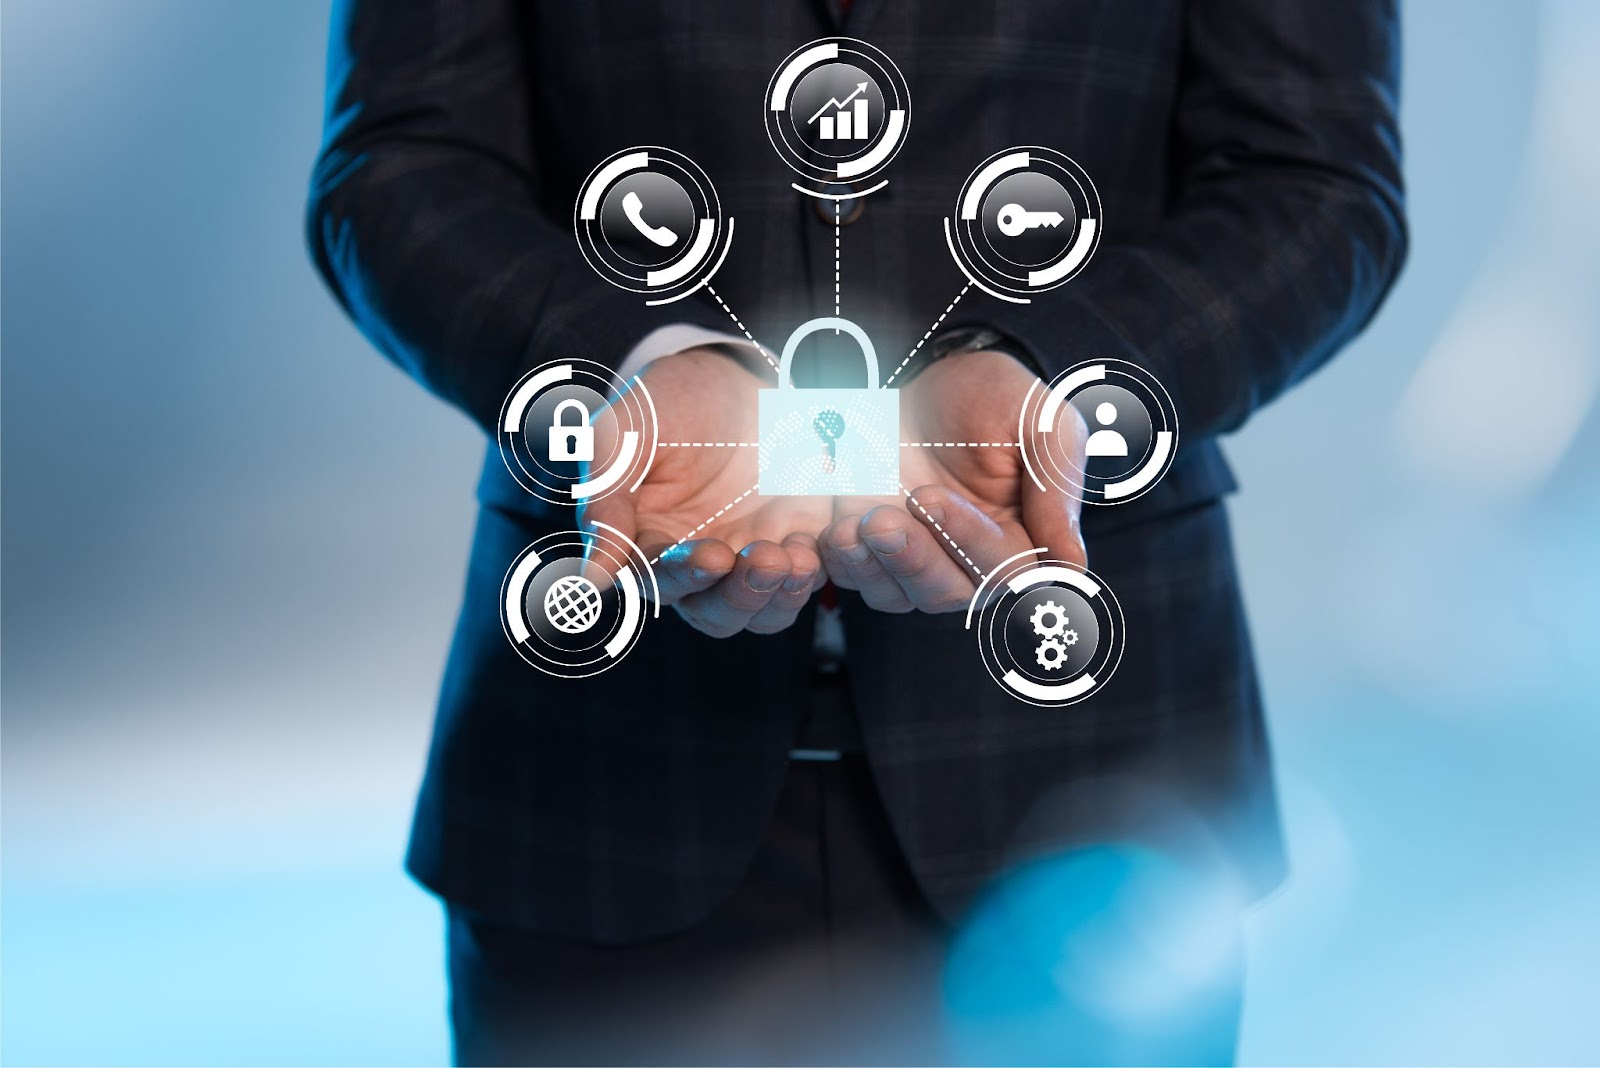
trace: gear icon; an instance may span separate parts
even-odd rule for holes
[[[1062,632],[1060,639],[1065,646],[1071,646],[1076,644],[1079,638],[1077,631],[1072,629],[1067,629]]]
[[[1036,651],[1036,658],[1039,665],[1047,671],[1053,671],[1061,669],[1065,663],[1067,658],[1066,650],[1062,643],[1054,638],[1047,637],[1040,642]]]
[[[1053,639],[1061,636],[1068,621],[1064,607],[1051,600],[1047,600],[1036,605],[1031,616],[1031,622],[1034,632],[1042,638]],[[1047,618],[1050,622],[1046,623]]]

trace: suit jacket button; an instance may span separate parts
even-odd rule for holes
[[[813,208],[819,220],[828,225],[834,225],[837,205],[837,222],[842,225],[850,225],[860,218],[865,206],[865,198],[859,197],[836,200],[811,197]],[[847,183],[835,183],[824,186],[819,190],[831,196],[854,193],[854,187]]]

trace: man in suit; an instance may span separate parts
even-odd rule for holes
[[[314,178],[308,232],[318,266],[345,308],[385,355],[487,431],[481,510],[407,865],[447,906],[453,1026],[459,1061],[938,1060],[961,1055],[940,1017],[961,988],[950,955],[1014,874],[1130,842],[1193,887],[1225,886],[1237,906],[1279,883],[1284,866],[1263,720],[1222,498],[1235,487],[1216,439],[1321,364],[1367,323],[1402,264],[1405,242],[1397,128],[1398,30],[1392,0],[1158,0],[1149,4],[863,0],[678,0],[649,5],[480,0],[345,0],[334,16],[325,143]],[[1172,395],[1184,436],[1173,468],[1139,501],[1080,514],[1075,499],[1037,492],[1002,450],[934,450],[906,459],[920,510],[896,499],[811,507],[752,496],[661,560],[662,599],[676,606],[614,670],[584,681],[555,680],[526,667],[501,634],[500,578],[523,546],[578,519],[521,491],[498,458],[493,427],[508,389],[533,365],[576,357],[643,374],[659,401],[664,439],[743,440],[765,373],[722,307],[704,295],[656,309],[588,269],[567,222],[583,175],[617,149],[664,144],[708,170],[739,232],[716,289],[756,336],[773,342],[832,306],[833,241],[840,235],[845,307],[886,353],[907,353],[963,284],[938,227],[973,164],[1014,144],[1055,146],[1081,163],[1099,186],[1106,226],[1096,259],[1065,288],[1019,307],[971,290],[951,308],[902,385],[935,440],[1005,440],[1028,385],[1088,358],[1122,358],[1151,371]],[[1120,673],[1088,702],[1048,711],[1015,700],[989,680],[956,613],[973,586],[949,539],[985,568],[1035,543],[1091,566],[1116,589],[1130,633]],[[774,67],[799,44],[836,33],[871,41],[894,58],[910,85],[915,124],[881,191],[833,206],[799,193],[765,138],[758,102]],[[1230,967],[1156,1016],[1123,1017],[1064,980],[1052,986],[1059,1011],[1030,1054],[1044,1059],[1228,1061],[1238,1017],[1238,974]],[[679,449],[634,496],[613,496],[591,513],[664,548],[727,502],[725,466],[754,459]],[[996,941],[1000,971],[1092,975],[1099,955],[1140,957],[1117,939],[1036,946],[1016,931]],[[1073,860],[1041,900],[1072,910],[1091,896]],[[1129,920],[1126,942],[1161,938]]]

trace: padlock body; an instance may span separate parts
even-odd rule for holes
[[[759,494],[768,495],[900,496],[899,391],[856,388],[821,389],[767,388],[759,393]],[[845,429],[834,442],[831,470],[827,445],[814,426],[818,415],[829,410],[840,413]]]
[[[587,425],[579,426],[557,424],[549,427],[549,439],[548,454],[551,461],[578,461],[587,462],[594,460],[594,435],[593,428]]]

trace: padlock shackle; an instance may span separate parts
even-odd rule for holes
[[[870,340],[863,329],[853,322],[839,317],[822,317],[808,321],[797,328],[787,341],[782,352],[779,365],[779,388],[792,388],[791,371],[792,360],[800,343],[811,334],[828,329],[840,330],[850,336],[860,345],[868,370],[868,390],[880,389],[879,369],[875,351]]]
[[[581,401],[574,399],[568,399],[559,403],[552,414],[552,426],[562,426],[562,416],[564,411],[570,408],[576,408],[581,414],[581,421],[577,424],[573,424],[574,428],[588,425],[591,415],[586,405]]]

